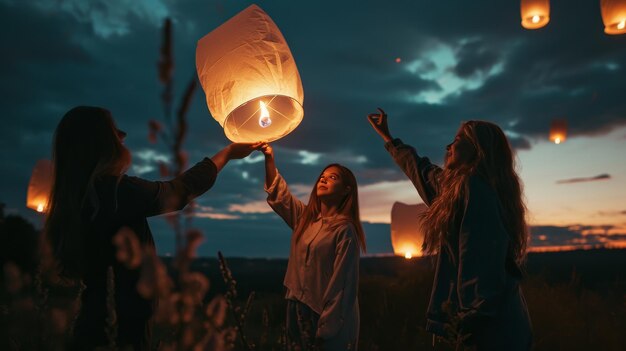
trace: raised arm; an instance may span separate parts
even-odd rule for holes
[[[324,305],[318,324],[317,337],[323,339],[329,339],[338,333],[346,319],[351,313],[357,299],[358,291],[359,261],[360,256],[359,247],[354,228],[351,223],[347,223],[339,229],[336,241],[335,258],[333,272],[323,297]]]
[[[459,299],[459,306],[462,318],[462,328],[471,333],[481,326],[483,321],[495,315],[505,290],[506,280],[506,257],[509,240],[508,235],[500,218],[499,203],[495,191],[491,189],[487,182],[476,176],[471,176],[470,181],[469,192],[469,200],[463,217],[459,235],[459,262],[457,291]]]
[[[302,202],[292,195],[289,190],[286,182],[278,172],[275,164],[273,150],[269,144],[262,144],[261,149],[265,156],[265,171],[266,175],[265,184],[265,190],[268,194],[267,201],[270,206],[286,223],[290,228],[295,229],[298,220],[304,211],[306,207]]]
[[[441,171],[441,168],[431,163],[429,159],[425,157],[420,157],[412,146],[404,144],[400,139],[395,139],[392,137],[388,126],[387,115],[382,109],[378,108],[379,113],[368,114],[368,119],[374,130],[381,136],[385,143],[385,147],[391,155],[394,160],[411,181],[415,187],[423,201],[430,206],[438,192],[438,177]]]
[[[238,143],[240,144],[232,144],[221,150],[211,158],[206,158],[173,179],[169,181],[150,181],[135,177],[124,176],[120,182],[117,194],[117,210],[123,216],[135,217],[139,216],[148,217],[180,210],[186,206],[191,200],[205,192],[212,187],[219,172],[229,160],[243,158],[247,156],[254,150],[259,148],[261,144]]]

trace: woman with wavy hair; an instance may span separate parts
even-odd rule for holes
[[[126,134],[118,129],[109,111],[98,107],[78,106],[65,113],[56,130],[53,147],[54,178],[45,229],[45,233],[61,277],[82,280],[85,288],[81,297],[81,309],[76,321],[72,349],[87,350],[108,346],[105,330],[107,314],[107,273],[110,267],[114,271],[115,303],[117,318],[117,336],[116,345],[122,349],[149,350],[151,334],[150,321],[155,301],[142,298],[137,290],[140,269],[127,267],[117,260],[113,237],[120,229],[127,227],[135,233],[142,246],[154,249],[154,242],[146,217],[153,216],[182,209],[189,201],[207,191],[214,183],[218,173],[230,159],[245,157],[260,145],[244,144],[231,144],[212,157],[204,159],[171,181],[151,181],[124,175],[131,162],[131,154],[122,142]]]
[[[428,208],[423,221],[425,230],[424,249],[426,254],[437,254],[435,277],[428,308],[426,330],[438,336],[466,338],[464,342],[476,346],[477,350],[529,350],[532,345],[532,329],[526,303],[519,284],[526,256],[528,234],[521,182],[515,170],[514,155],[505,135],[497,125],[483,121],[469,121],[462,124],[453,142],[446,147],[445,164],[443,169],[431,163],[428,158],[419,156],[414,148],[391,136],[385,112],[381,108],[378,113],[368,114],[368,120],[376,132],[382,137],[391,156],[412,182]]]
[[[290,193],[286,182],[276,169],[272,147],[266,143],[260,148],[265,156],[267,202],[293,231],[287,270],[284,280],[286,289],[288,349],[307,351],[314,349],[328,351],[357,350],[360,324],[358,299],[359,265],[360,251],[366,249],[365,236],[360,220],[356,179],[349,169],[338,164],[332,164],[324,168],[317,180],[306,205]]]

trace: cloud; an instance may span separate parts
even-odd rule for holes
[[[573,178],[560,180],[556,181],[557,184],[568,184],[572,183],[589,182],[612,179],[610,178],[612,177],[608,174],[602,174],[592,177]]]
[[[157,27],[163,19],[168,16],[169,11],[165,1],[161,0],[93,0],[89,1],[77,0],[31,0],[26,3],[33,9],[49,15],[70,14],[78,23],[87,23],[91,26],[95,34],[101,37],[106,38],[128,34],[131,30],[132,22],[133,19],[139,19],[147,22]],[[10,3],[14,3],[11,1],[4,1]]]
[[[571,226],[535,226],[531,227],[531,232],[530,251],[546,251],[561,250],[586,249],[603,247],[614,248],[622,248],[626,247],[626,227],[616,227],[612,225],[601,226],[591,226],[573,225]]]
[[[228,210],[232,212],[251,213],[269,213],[273,212],[273,211],[266,201],[254,201],[256,202],[251,202],[244,204],[231,204],[228,209]]]
[[[373,223],[390,223],[390,214],[393,203],[397,201],[410,204],[422,202],[417,192],[409,180],[403,180],[401,181],[395,181],[391,182],[387,181],[374,183],[359,187],[359,192],[361,220]]]
[[[446,2],[379,2],[357,7],[345,2],[324,1],[320,2],[263,2],[262,7],[275,19],[289,43],[305,86],[305,118],[294,132],[274,144],[278,168],[304,202],[323,166],[337,161],[353,169],[360,186],[364,220],[383,223],[394,199],[414,204],[419,198],[387,153],[380,138],[372,131],[365,116],[379,105],[389,113],[391,133],[416,147],[420,156],[429,156],[434,163],[441,163],[445,145],[449,143],[463,120],[478,119],[492,121],[507,129],[513,148],[529,150],[535,141],[546,138],[550,119],[563,116],[568,120],[570,136],[587,135],[598,136],[626,124],[626,101],[621,90],[626,76],[626,37],[605,37],[599,17],[579,15],[598,11],[594,2],[553,3],[554,12],[579,20],[576,26],[551,25],[549,31],[525,31],[518,22],[519,4],[503,0],[487,4],[472,2]],[[237,2],[208,3],[203,0],[191,0],[182,2],[137,0],[95,1],[64,0],[0,1],[0,21],[12,30],[0,32],[0,38],[7,49],[0,59],[0,96],[3,108],[3,126],[0,130],[0,173],[7,179],[0,187],[0,192],[10,208],[21,209],[28,178],[37,159],[50,157],[53,131],[62,115],[73,106],[83,104],[109,107],[120,128],[128,132],[126,145],[135,153],[135,169],[150,180],[158,178],[153,159],[144,163],[136,153],[147,148],[166,155],[168,146],[147,144],[147,122],[151,119],[164,120],[156,69],[161,37],[160,26],[163,16],[173,17],[175,52],[175,108],[189,79],[196,79],[194,60],[196,41],[247,5]],[[220,173],[213,188],[197,200],[222,216],[241,216],[242,223],[208,218],[198,222],[214,224],[218,230],[228,230],[233,242],[255,238],[247,233],[256,229],[254,216],[274,215],[263,211],[263,155],[256,153],[246,159],[231,161]],[[189,153],[189,165],[214,154],[229,143],[220,126],[210,115],[200,88],[194,96],[188,115],[189,128],[184,147]],[[385,22],[383,27],[362,24]]]
[[[600,211],[599,210],[598,215],[603,216],[610,216],[608,217],[621,216],[626,215],[626,210],[622,210],[624,211]]]

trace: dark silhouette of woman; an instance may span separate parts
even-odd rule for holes
[[[182,209],[190,200],[202,194],[212,187],[218,173],[230,159],[247,157],[258,145],[248,144],[231,144],[211,158],[205,158],[182,174],[170,181],[149,181],[124,174],[131,162],[130,153],[122,143],[126,134],[117,128],[109,111],[98,107],[78,106],[67,112],[56,129],[53,148],[54,180],[45,231],[61,276],[82,280],[86,287],[81,297],[82,306],[76,321],[72,348],[78,350],[88,350],[107,345],[107,338],[105,334],[107,273],[110,266],[114,271],[115,299],[117,318],[117,346],[123,349],[150,350],[151,327],[150,322],[155,302],[141,297],[136,290],[140,270],[127,268],[115,259],[115,248],[112,242],[113,236],[123,227],[131,228],[143,246],[154,248],[153,238],[146,217],[153,216]]]
[[[529,350],[532,345],[532,329],[526,303],[519,284],[526,255],[527,229],[521,182],[515,170],[514,155],[505,135],[497,125],[483,121],[469,121],[462,124],[453,142],[448,145],[443,169],[431,163],[428,158],[419,156],[414,148],[391,136],[385,112],[379,108],[379,113],[369,114],[368,120],[376,132],[384,139],[386,148],[394,160],[413,183],[422,199],[429,207],[424,219],[425,232],[424,248],[426,253],[437,254],[436,271],[427,314],[427,331],[440,336],[468,336],[465,345],[474,345],[477,350]],[[457,329],[451,328],[453,320],[459,323]]]
[[[356,179],[349,169],[337,164],[327,166],[316,181],[306,205],[291,194],[285,181],[277,171],[271,146],[267,144],[260,147],[265,156],[267,202],[293,231],[287,270],[284,281],[286,289],[288,347],[304,351],[314,349],[329,351],[357,350],[360,324],[358,298],[359,266],[360,250],[365,251],[366,246],[364,233],[360,220]]]

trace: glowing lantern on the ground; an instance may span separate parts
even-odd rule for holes
[[[28,187],[26,206],[38,212],[42,213],[47,211],[48,203],[52,185],[53,168],[51,160],[42,159],[37,162],[32,172]]]
[[[605,33],[613,35],[622,34],[626,34],[626,0],[601,0],[601,9],[602,17],[605,27]]]
[[[529,29],[538,29],[543,27],[547,25],[550,19],[550,5],[549,0],[521,0],[521,23],[524,28]]]
[[[208,107],[212,115],[222,126],[227,137],[232,141],[238,142],[271,141],[281,138],[296,128],[303,118],[303,88],[295,62],[287,43],[279,29],[269,16],[258,6],[252,5],[229,20],[199,40],[196,52],[196,65],[198,77],[205,92]]]
[[[391,216],[391,238],[394,254],[402,256],[408,259],[415,257],[422,256],[422,246],[424,238],[424,233],[421,227],[421,215],[426,211],[427,207],[425,204],[408,205],[400,202],[395,202],[392,207]]]
[[[551,142],[558,144],[562,143],[566,140],[567,136],[567,124],[566,120],[562,119],[557,119],[552,121],[550,129],[550,133],[549,138]]]

